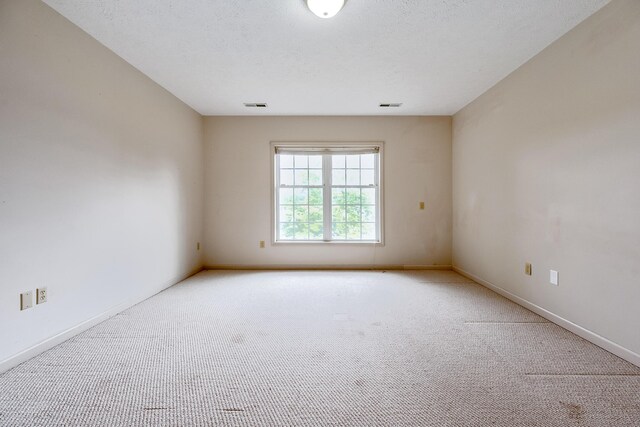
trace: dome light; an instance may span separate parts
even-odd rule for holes
[[[331,18],[335,16],[344,6],[345,0],[307,0],[307,5],[310,10],[316,15],[321,18]]]

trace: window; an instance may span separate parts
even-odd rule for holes
[[[351,146],[319,145],[274,145],[275,219],[275,242],[358,242],[377,243],[381,242],[381,211],[380,207],[381,193],[380,183],[381,145],[360,145]]]

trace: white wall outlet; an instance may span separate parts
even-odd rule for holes
[[[25,310],[32,307],[33,305],[33,295],[32,291],[28,291],[20,294],[20,310]]]
[[[550,283],[553,285],[558,286],[559,282],[559,275],[558,271],[550,270]]]
[[[48,294],[46,286],[41,288],[37,288],[36,291],[36,304],[42,304],[46,302],[47,302]]]
[[[531,276],[532,274],[532,264],[530,263],[525,263],[525,267],[524,270],[525,274]]]
[[[263,240],[259,241],[259,248],[265,248],[265,241],[261,241]]]

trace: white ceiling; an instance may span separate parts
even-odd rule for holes
[[[206,115],[364,115],[387,114],[418,115],[449,115],[456,112],[604,5],[610,0],[348,0],[342,12],[332,19],[319,19],[309,11],[301,0],[44,0],[49,5],[200,113]],[[248,110],[243,102],[268,102],[269,108],[262,110]],[[382,110],[377,105],[382,102],[403,102],[401,109]]]

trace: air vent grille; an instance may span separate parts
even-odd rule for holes
[[[248,108],[267,108],[267,103],[244,103],[244,106]]]

